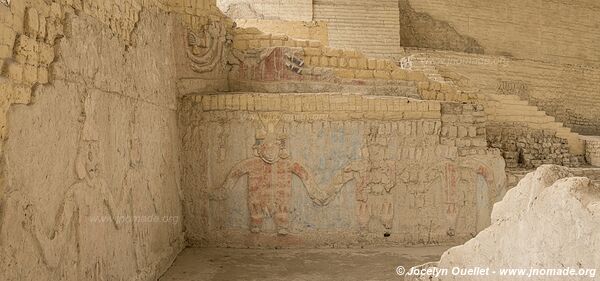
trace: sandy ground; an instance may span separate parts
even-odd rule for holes
[[[348,281],[353,280],[404,280],[394,272],[397,266],[409,267],[432,261],[437,261],[441,255],[448,247],[403,248],[371,249],[312,249],[278,250],[236,249],[219,249],[189,248],[183,251],[169,270],[160,280],[161,281],[238,280],[332,280]]]

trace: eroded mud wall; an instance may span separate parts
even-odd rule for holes
[[[0,4],[0,42],[2,111],[0,121],[3,142],[0,205],[0,280],[157,280],[185,245],[183,236],[179,162],[180,145],[177,127],[177,93],[207,88],[218,88],[223,74],[226,27],[213,2],[199,1],[186,5],[181,1],[171,1],[166,4],[156,1],[11,1],[10,5]]]

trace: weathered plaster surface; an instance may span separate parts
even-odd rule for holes
[[[35,83],[32,88],[32,97],[28,104],[14,105],[9,109],[3,151],[3,186],[0,228],[0,280],[155,280],[166,270],[185,244],[183,235],[177,125],[177,63],[171,45],[173,32],[180,25],[177,18],[151,6],[130,15],[135,21],[130,30],[116,33],[90,13],[73,13],[78,7],[56,5],[65,15],[58,19],[65,30],[51,49],[53,61],[49,68],[49,80]],[[25,83],[10,77],[1,84]],[[46,6],[35,4],[39,10]]]
[[[197,95],[185,97],[182,110],[183,170],[187,234],[190,242],[197,246],[290,247],[335,246],[369,244],[431,244],[463,241],[488,224],[489,211],[504,187],[503,162],[497,152],[487,150],[485,141],[479,143],[475,124],[456,123],[458,119],[476,121],[468,112],[451,110],[438,102],[417,101],[404,98],[333,94],[297,94],[293,95],[231,93],[215,95]],[[460,135],[450,136],[447,131],[460,131]]]

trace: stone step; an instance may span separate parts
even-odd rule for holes
[[[591,167],[593,168],[572,168],[571,171],[575,176],[586,177],[593,181],[600,181],[600,168],[596,167]]]
[[[510,98],[506,99],[500,99],[492,98],[488,98],[488,101],[492,103],[498,104],[509,105],[529,105],[528,101],[517,99]]]
[[[504,100],[492,100],[494,99],[490,100],[489,99],[488,103],[498,104],[513,105],[529,105],[528,101],[520,100],[510,100],[512,99]]]
[[[493,115],[489,117],[487,118],[490,119],[490,118],[495,121],[512,122],[519,122],[530,123],[540,125],[538,124],[554,123],[554,117],[550,116],[537,116],[517,115]],[[554,126],[552,125],[547,125],[550,126]]]
[[[508,116],[547,116],[544,112],[538,111],[527,111],[517,110],[507,109],[505,110],[501,108],[493,108],[495,109],[490,109],[490,111],[485,111],[491,114],[497,115]]]
[[[518,96],[514,95],[506,95],[490,94],[486,94],[490,99],[498,101],[515,100],[521,100]]]
[[[531,112],[531,111],[535,112],[540,111],[536,106],[529,105],[515,104],[507,104],[501,103],[496,106],[500,109],[515,111],[527,112]]]
[[[576,136],[577,134],[572,132],[570,128],[561,126],[563,125],[560,122],[560,127],[558,127],[557,131],[557,135],[561,136]]]
[[[528,105],[530,104],[526,101],[522,100],[506,100],[501,102],[503,103],[501,104],[510,105]]]
[[[585,152],[585,141],[581,140],[578,134],[571,132],[570,128],[564,127],[563,123],[559,122],[552,116],[548,116],[546,113],[535,106],[530,105],[527,100],[521,100],[517,95],[501,95],[485,93],[487,101],[485,110],[488,115],[488,121],[509,122],[523,122],[531,124],[532,128],[552,130],[556,131],[558,137],[566,139],[569,144],[570,153],[574,155],[583,155]]]

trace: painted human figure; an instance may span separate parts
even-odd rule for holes
[[[458,205],[459,201],[458,186],[458,177],[459,169],[457,165],[452,163],[447,163],[445,166],[445,185],[444,183],[445,190],[445,194],[446,214],[446,218],[448,222],[449,226],[447,233],[448,236],[453,236],[456,234],[456,230],[459,214],[459,209]]]
[[[346,166],[334,179],[333,185],[329,188],[328,193],[331,196],[339,192],[344,185],[352,180],[356,180],[356,201],[357,199],[356,214],[361,232],[367,232],[371,219],[378,219],[387,231],[391,229],[394,215],[394,207],[391,191],[396,185],[395,161],[385,159],[385,152],[387,145],[387,138],[383,135],[378,135],[376,130],[372,130],[367,137],[367,145],[362,152],[362,159],[353,162]]]
[[[232,168],[223,185],[223,188],[212,193],[212,200],[223,200],[225,192],[232,189],[240,177],[248,174],[248,207],[250,215],[250,231],[254,233],[260,232],[262,227],[264,218],[272,215],[279,234],[284,235],[289,232],[289,208],[291,201],[292,175],[296,175],[304,184],[312,200],[317,204],[322,205],[327,195],[319,189],[307,169],[301,164],[288,159],[289,155],[285,147],[286,137],[282,135],[275,135],[274,130],[271,126],[267,132],[263,130],[257,133],[256,140],[254,147],[256,157],[241,161]]]

